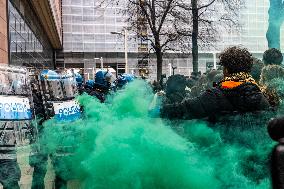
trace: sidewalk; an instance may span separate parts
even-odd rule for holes
[[[29,147],[25,147],[23,148],[19,148],[17,152],[17,159],[21,170],[21,174],[22,176],[20,182],[20,188],[23,189],[30,189],[31,187],[33,170],[34,169],[29,166],[29,157],[30,149]],[[50,161],[49,159],[48,165],[48,169],[47,173],[45,177],[45,189],[53,189],[54,187],[54,172]],[[4,189],[3,188],[0,183],[0,189]]]

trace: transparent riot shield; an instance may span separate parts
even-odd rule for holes
[[[64,72],[62,78],[62,86],[64,95],[66,99],[73,99],[78,93],[77,85],[76,81],[75,74],[72,70],[68,70]]]
[[[33,108],[31,92],[30,88],[29,83],[28,73],[26,69],[21,67],[15,67],[4,65],[0,67],[0,144],[1,148],[10,148],[6,150],[9,151],[17,145],[18,146],[27,145],[32,137],[30,129],[31,123],[33,116]]]
[[[61,79],[61,73],[57,73],[56,71],[48,70],[44,70],[40,73],[41,89],[46,102],[51,101],[49,102],[56,101],[60,101],[64,99],[63,88],[62,90]]]
[[[56,120],[55,124],[50,125],[50,127],[62,127],[64,129],[59,129],[60,132],[64,132],[62,136],[72,137],[72,136],[76,137],[80,134],[70,126],[69,122],[77,120],[81,117],[80,107],[78,102],[75,99],[77,92],[77,87],[75,77],[75,75],[69,72],[61,71],[43,70],[40,74],[40,85],[45,106],[45,110],[47,119],[53,118]],[[63,178],[67,181],[68,180],[74,180],[70,176],[72,175],[67,168],[62,170],[63,167],[68,167],[68,160],[72,159],[72,157],[78,144],[74,141],[67,144],[62,138],[57,139],[58,145],[53,153],[50,155],[55,172],[56,176]],[[57,131],[56,128],[53,130]],[[59,141],[63,140],[63,142]]]
[[[40,80],[42,93],[48,118],[54,117],[57,121],[73,121],[80,118],[81,114],[79,105],[75,98],[78,93],[76,82],[75,75],[69,72],[61,71],[43,70],[40,75]]]

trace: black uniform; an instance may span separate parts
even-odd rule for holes
[[[21,172],[16,159],[0,159],[0,181],[3,186],[4,189],[20,189],[18,183],[21,177]]]
[[[3,185],[4,189],[19,189],[18,181],[20,180],[21,176],[21,172],[17,162],[16,151],[16,140],[14,136],[14,132],[15,122],[10,121],[6,121],[5,123],[1,122],[0,131],[0,183]]]
[[[45,189],[44,180],[47,170],[47,166],[48,154],[45,153],[43,149],[40,145],[40,141],[33,140],[31,146],[32,152],[30,156],[29,161],[30,166],[34,168],[33,175],[32,185],[31,189]],[[41,134],[43,131],[43,126],[42,124],[46,118],[45,117],[45,113],[41,95],[39,91],[35,90],[33,90],[33,96],[34,108],[37,119],[39,119],[37,125],[34,125],[34,128],[33,128],[35,132],[38,132],[40,138]]]
[[[284,117],[282,117],[271,120],[268,125],[268,132],[270,136],[273,140],[278,141],[278,143],[274,148],[272,152],[271,161],[271,167],[272,179],[273,189],[284,189]]]
[[[206,91],[198,97],[195,98],[185,99],[180,103],[170,104],[164,104],[161,109],[161,116],[172,119],[174,118],[183,119],[196,119],[200,118],[213,117],[219,114],[227,112],[235,112],[233,111],[242,112],[248,112],[255,111],[264,110],[269,108],[269,104],[267,100],[262,93],[260,89],[255,83],[245,82],[240,85],[236,87],[230,88],[226,88],[222,87],[221,82],[217,87],[210,89]]]

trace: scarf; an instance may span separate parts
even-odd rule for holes
[[[244,83],[251,83],[257,85],[257,84],[250,74],[245,72],[240,72],[238,73],[234,73],[224,78],[220,83],[222,88],[225,89],[231,89],[239,86],[243,84]]]

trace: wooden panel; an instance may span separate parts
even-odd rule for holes
[[[7,36],[7,22],[5,21],[1,18],[0,19],[0,33],[4,35],[5,36]]]
[[[7,0],[0,0],[0,63],[3,64],[8,64],[8,39],[7,30],[8,32],[7,23],[7,5],[6,7]]]
[[[0,49],[4,51],[8,52],[8,43],[7,36],[4,36],[1,32],[0,34]]]
[[[7,16],[6,11],[7,10],[6,3],[7,0],[0,0],[0,17],[5,21],[7,21],[7,17],[6,19]]]
[[[8,55],[7,51],[4,51],[0,49],[0,64],[8,64]]]

